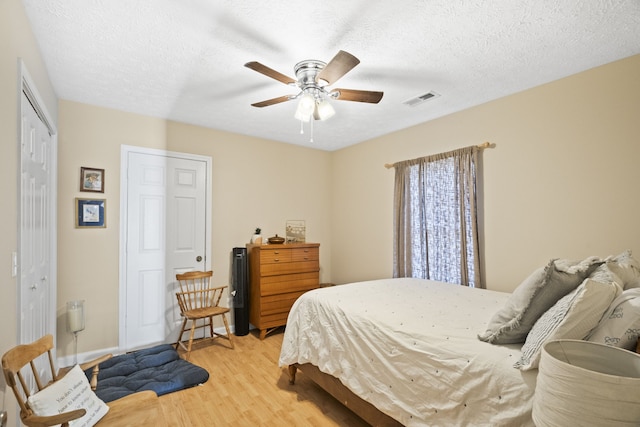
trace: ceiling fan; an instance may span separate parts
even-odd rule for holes
[[[295,117],[302,121],[309,121],[312,117],[316,120],[324,120],[332,116],[335,112],[328,102],[328,99],[372,103],[377,103],[383,98],[383,92],[339,88],[328,90],[328,86],[334,83],[360,63],[356,57],[345,51],[340,50],[328,63],[316,60],[305,60],[297,63],[294,68],[296,80],[255,61],[245,63],[246,67],[286,84],[300,88],[300,92],[294,95],[286,95],[251,104],[255,107],[264,107],[296,99],[300,99]]]

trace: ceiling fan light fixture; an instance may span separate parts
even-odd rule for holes
[[[300,121],[305,122],[309,122],[311,118],[311,115],[304,115],[300,112],[300,108],[297,108],[295,114],[294,113],[294,118]]]
[[[318,116],[320,120],[326,120],[330,118],[335,115],[335,110],[331,104],[325,99],[324,99],[318,103],[316,107],[317,113]]]
[[[315,106],[315,100],[314,96],[308,93],[304,93],[301,97],[296,110],[294,117],[299,120],[307,122],[309,121],[314,112]]]

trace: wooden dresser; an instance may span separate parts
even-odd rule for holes
[[[249,320],[260,332],[260,339],[263,340],[268,332],[274,328],[285,325],[291,307],[297,298],[305,292],[319,287],[319,243],[293,243],[291,244],[247,245],[250,269],[249,276],[250,280],[249,293]]]

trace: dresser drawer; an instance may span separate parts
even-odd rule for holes
[[[285,294],[267,296],[262,298],[261,303],[261,316],[268,316],[283,312],[288,314],[289,311],[294,302],[307,291],[302,291],[298,292],[293,292]]]
[[[291,262],[306,261],[319,261],[319,247],[306,247],[304,248],[295,248],[291,250]]]
[[[261,340],[264,339],[262,332],[262,330],[266,330],[270,328],[278,327],[286,324],[288,316],[288,312],[282,312],[263,316],[261,316],[260,320]]]
[[[264,297],[264,296],[281,294],[298,291],[305,291],[319,287],[319,272],[306,272],[308,273],[303,273],[266,277],[262,277],[260,288],[260,295]]]
[[[319,262],[317,261],[307,261],[283,263],[277,263],[261,265],[260,274],[262,277],[275,275],[280,276],[298,273],[319,271]]]
[[[260,265],[277,264],[282,263],[286,263],[291,262],[292,258],[292,249],[284,248],[277,248],[279,249],[260,250]]]

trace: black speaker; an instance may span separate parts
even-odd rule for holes
[[[249,285],[248,270],[248,260],[246,248],[237,247],[232,250],[232,276],[233,298],[234,312],[235,336],[243,336],[248,334],[249,330],[249,306],[248,289]]]

